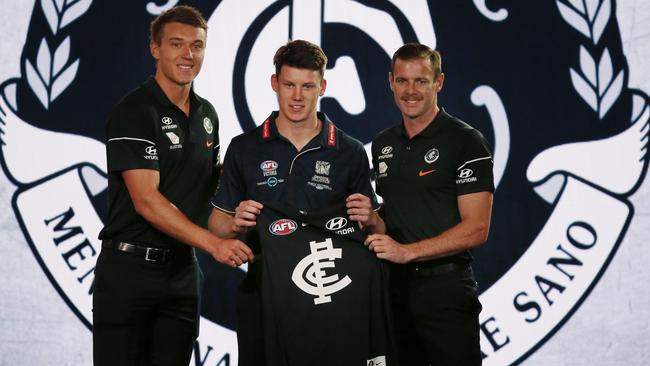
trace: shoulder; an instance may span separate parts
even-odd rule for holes
[[[117,117],[121,119],[125,117],[133,117],[153,107],[154,103],[154,100],[150,94],[143,85],[141,85],[130,91],[123,97],[118,102],[113,108],[109,116],[114,118]]]
[[[353,137],[349,135],[345,132],[337,127],[337,133],[339,141],[339,150],[344,151],[342,152],[349,151],[357,152],[360,151],[364,151],[364,146],[362,142]]]
[[[457,117],[451,115],[445,112],[440,112],[443,113],[446,119],[447,130],[451,133],[455,134],[459,139],[470,141],[478,141],[482,142],[486,140],[485,139],[482,133],[471,125]]]
[[[245,154],[249,149],[259,144],[260,143],[261,125],[255,128],[246,132],[240,134],[232,138],[229,144],[228,149],[230,151],[240,151]]]
[[[204,98],[198,95],[196,95],[197,99],[200,101],[203,112],[216,120],[218,120],[218,115],[215,108],[211,102]]]
[[[389,140],[397,134],[396,131],[400,126],[401,125],[397,125],[385,129],[381,131],[375,136],[373,140],[373,144],[382,141]]]

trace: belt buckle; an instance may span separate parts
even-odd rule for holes
[[[150,247],[147,248],[146,249],[145,256],[145,260],[149,262],[153,262],[156,263],[164,261],[165,253],[162,249]]]

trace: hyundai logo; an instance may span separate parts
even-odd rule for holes
[[[325,226],[327,230],[333,231],[341,229],[346,226],[348,220],[346,218],[340,217],[336,217],[327,221],[326,225]]]
[[[460,178],[468,178],[472,176],[473,175],[473,171],[471,169],[467,168],[466,168],[459,171],[458,176]]]

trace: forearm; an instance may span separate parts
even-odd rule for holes
[[[169,236],[184,243],[203,250],[208,250],[208,244],[214,240],[214,236],[207,230],[194,223],[174,205],[161,194],[157,191],[148,195],[135,204],[136,212],[139,214],[156,229]]]
[[[234,216],[216,209],[213,209],[208,222],[208,230],[215,235],[222,238],[234,238],[239,234],[234,231]]]
[[[384,220],[383,220],[376,210],[374,214],[375,219],[372,222],[372,224],[368,225],[367,228],[369,234],[385,234],[386,232],[386,228]]]
[[[485,242],[487,238],[489,227],[489,223],[476,222],[468,221],[470,222],[461,221],[461,222],[440,234],[434,237],[415,242],[407,245],[409,256],[409,261],[425,261],[450,256],[479,246]]]

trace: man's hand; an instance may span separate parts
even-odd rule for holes
[[[364,227],[376,226],[379,220],[381,220],[378,215],[373,209],[370,198],[360,193],[354,193],[346,198],[347,213],[351,220],[359,222]]]
[[[208,250],[214,259],[225,265],[233,267],[237,267],[245,263],[254,261],[254,256],[252,250],[245,244],[242,241],[234,239],[227,239],[219,240],[215,237],[216,240],[209,246]]]
[[[411,254],[407,245],[401,244],[395,241],[394,239],[387,235],[379,234],[371,234],[366,239],[364,243],[370,250],[376,253],[377,258],[384,259],[394,263],[403,264],[411,261]]]
[[[255,226],[257,217],[261,212],[263,205],[257,201],[251,200],[247,200],[239,203],[235,210],[235,213],[232,227],[232,231],[240,234],[246,232],[250,228]]]

